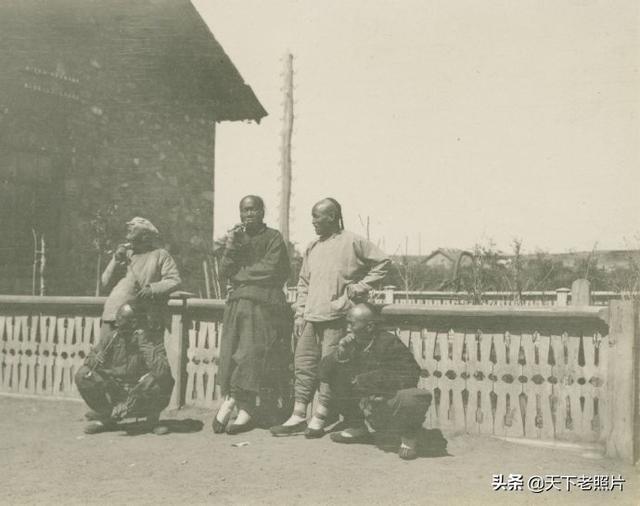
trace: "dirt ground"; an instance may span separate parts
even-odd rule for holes
[[[276,438],[260,428],[238,436],[214,435],[210,427],[213,412],[192,409],[166,413],[174,432],[168,435],[136,434],[135,427],[128,425],[129,430],[85,436],[83,432],[85,406],[80,402],[27,399],[0,396],[0,504],[285,504],[403,504],[546,504],[595,504],[640,505],[638,468],[579,452],[523,446],[485,437],[466,436],[448,437],[447,456],[425,457],[409,462],[402,461],[394,454],[370,445],[338,445],[327,438],[308,441],[303,436]],[[622,475],[626,480],[624,491],[552,491],[535,494],[529,491],[493,491],[491,484],[493,473],[533,475]],[[249,442],[246,446],[234,447],[237,442]]]

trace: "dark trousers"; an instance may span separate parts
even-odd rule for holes
[[[421,388],[411,388],[399,390],[394,395],[378,396],[363,396],[352,390],[350,383],[340,382],[331,382],[332,399],[333,405],[343,417],[346,424],[352,426],[357,426],[363,424],[365,419],[373,429],[380,432],[393,433],[400,435],[411,435],[416,433],[422,426],[433,395]]]
[[[75,375],[75,382],[79,392],[86,403],[92,410],[107,418],[111,415],[114,406],[128,399],[131,388],[117,381],[106,372],[97,370],[92,371],[86,366],[82,366]],[[160,382],[154,379],[145,382],[145,388],[140,390],[137,394],[136,411],[129,416],[150,417],[157,416],[169,403],[174,383],[174,379],[169,377]]]

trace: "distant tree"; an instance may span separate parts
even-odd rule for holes
[[[502,260],[501,255],[496,251],[494,241],[488,240],[485,244],[477,243],[473,249],[473,259],[471,263],[470,268],[465,270],[461,277],[461,283],[462,289],[468,293],[472,304],[481,304],[483,300],[483,293],[489,291],[498,291],[504,289],[505,278],[508,276],[506,264]]]

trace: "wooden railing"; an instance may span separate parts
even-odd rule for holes
[[[572,303],[572,294],[570,288],[560,288],[556,290],[538,291],[525,291],[520,293],[505,291],[491,291],[483,292],[480,297],[481,305],[500,306],[564,306]],[[471,293],[460,291],[413,291],[397,290],[392,287],[382,290],[377,290],[372,293],[373,300],[382,303],[437,305],[473,305],[473,297]],[[606,306],[612,300],[619,300],[625,298],[631,298],[639,294],[624,294],[613,291],[594,291],[590,293],[591,299],[591,304]],[[287,291],[287,300],[292,303],[296,301],[296,287],[290,287]]]
[[[565,441],[602,446],[608,455],[634,462],[638,451],[638,336],[639,321],[637,304],[626,301],[612,301],[609,306],[578,306],[549,307],[391,304],[381,308],[385,326],[399,336],[413,352],[422,369],[420,386],[433,392],[434,400],[425,425],[452,433],[460,432]],[[73,375],[98,337],[103,298],[0,296],[0,392],[53,397],[77,397],[73,382]],[[224,304],[221,300],[185,299],[170,301],[168,308],[166,346],[176,382],[171,406],[193,405],[210,408],[219,395],[216,379]]]

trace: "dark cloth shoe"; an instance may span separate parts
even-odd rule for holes
[[[87,411],[84,416],[87,421],[97,421],[95,420],[102,421],[105,417],[105,415],[103,415],[95,411],[91,410]]]
[[[235,424],[235,423],[227,425],[226,430],[227,435],[233,435],[242,433],[247,432],[254,429],[257,426],[252,418],[249,422],[242,424]]]
[[[288,426],[284,425],[279,425],[271,427],[270,431],[273,436],[287,436],[297,434],[304,432],[307,427],[307,422],[305,421],[300,422],[300,423]]]
[[[144,428],[150,432],[157,435],[165,435],[170,432],[169,428],[159,420],[159,414],[155,414],[153,415],[148,415],[144,423]]]
[[[399,457],[404,460],[412,460],[417,458],[417,433],[411,433],[402,435],[401,442],[398,452]]]
[[[417,452],[415,448],[410,447],[401,445],[398,451],[398,454],[401,459],[406,460],[412,460],[417,458]]]
[[[84,433],[90,435],[96,434],[113,430],[116,424],[112,421],[93,420],[86,425],[84,429]]]
[[[228,422],[231,414],[231,412],[230,411],[227,417],[226,416],[224,422],[220,422],[217,418],[217,412],[212,422],[212,429],[214,433],[219,434],[224,433],[227,427]]]
[[[318,429],[314,429],[307,427],[304,432],[304,434],[305,438],[310,439],[315,439],[322,438],[325,434],[325,430],[324,428]]]
[[[330,437],[333,442],[345,444],[368,444],[373,442],[373,437],[366,427],[360,427],[356,428],[349,428],[339,432],[335,432],[331,433]]]
[[[169,434],[170,430],[168,426],[161,424],[157,424],[151,431],[152,433],[156,435],[164,435]]]

